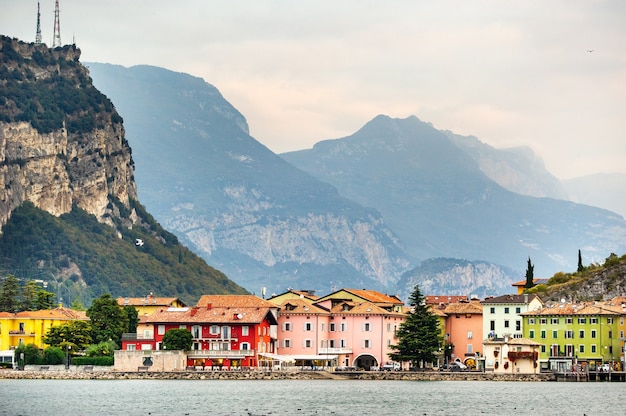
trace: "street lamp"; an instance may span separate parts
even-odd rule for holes
[[[66,364],[65,367],[66,371],[69,371],[70,364],[69,357],[69,351],[71,350],[71,346],[68,344],[66,344],[66,361],[65,359]]]

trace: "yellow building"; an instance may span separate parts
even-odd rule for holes
[[[186,307],[186,304],[179,299],[174,297],[156,297],[151,294],[141,298],[135,298],[123,297],[117,298],[117,302],[121,307],[128,306],[133,306],[138,312],[139,317],[152,315],[156,311],[160,309],[175,308],[179,308]]]
[[[43,337],[50,328],[68,323],[77,320],[81,320],[88,321],[89,319],[84,311],[77,311],[61,307],[56,309],[31,311],[24,311],[16,313],[0,312],[0,350],[7,350],[14,349],[21,344],[27,345],[34,344],[40,348],[44,348]]]

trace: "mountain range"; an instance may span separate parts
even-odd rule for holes
[[[405,295],[415,283],[426,282],[430,275],[419,272],[432,263],[443,267],[431,293],[488,295],[510,292],[510,282],[521,280],[528,256],[534,260],[536,275],[547,276],[557,271],[576,269],[577,250],[582,249],[585,262],[596,262],[625,249],[626,225],[622,217],[613,212],[564,200],[566,192],[561,183],[545,169],[542,162],[527,148],[496,150],[474,138],[441,131],[415,117],[396,119],[379,114],[351,136],[318,142],[312,149],[276,155],[249,135],[246,118],[224,99],[216,88],[199,78],[150,66],[123,67],[109,64],[87,63],[95,86],[111,98],[123,119],[135,162],[138,194],[145,205],[165,227],[206,260],[248,290],[278,292],[290,287],[326,292],[338,287],[365,287]]]

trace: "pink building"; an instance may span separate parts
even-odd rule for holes
[[[405,314],[403,303],[396,297],[369,290],[343,289],[322,298],[316,298],[308,292],[288,291],[269,300],[273,302],[280,302],[280,307],[277,354],[274,358],[283,362],[288,361],[293,362],[297,365],[316,366],[342,366],[368,369],[381,366],[389,361],[390,346],[397,343],[396,331],[404,320]]]
[[[446,322],[445,342],[453,346],[451,356],[452,361],[458,359],[470,366],[476,365],[476,354],[481,352],[483,339],[482,320],[482,306],[479,300],[471,300],[448,304],[442,311],[447,315]]]

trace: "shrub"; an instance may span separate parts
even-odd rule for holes
[[[65,359],[65,354],[61,348],[52,346],[44,349],[44,358],[45,364],[54,365],[63,364]]]
[[[87,365],[108,366],[112,366],[114,363],[114,357],[110,356],[99,356],[95,357],[77,356],[78,357],[73,357],[71,361],[72,365]]]

